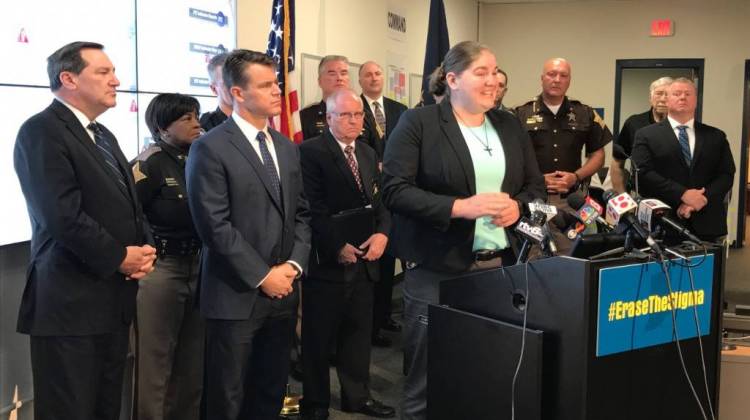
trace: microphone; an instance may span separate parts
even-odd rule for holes
[[[653,231],[653,226],[657,223],[668,226],[680,234],[686,237],[691,241],[700,244],[702,241],[682,225],[668,216],[668,214],[671,209],[668,205],[657,199],[643,199],[638,204],[638,220],[646,224],[649,230]]]
[[[611,226],[601,216],[605,211],[599,203],[588,195],[584,196],[582,193],[578,192],[569,195],[567,198],[567,202],[570,207],[576,209],[578,218],[587,226],[597,221],[602,227],[604,229],[608,231],[612,230]]]
[[[624,161],[630,158],[630,157],[625,151],[622,145],[614,143],[612,147],[612,152],[613,158],[618,159],[616,160]]]
[[[540,223],[545,237],[540,244],[543,251],[548,251],[549,254],[554,255],[557,251],[557,247],[549,230],[548,222],[557,216],[558,212],[557,208],[555,206],[547,204],[540,198],[537,198],[528,204],[529,210],[532,215],[536,212],[542,212],[545,216],[545,220]]]
[[[621,223],[636,232],[640,237],[644,239],[651,248],[659,255],[664,255],[657,242],[651,237],[650,233],[641,226],[634,213],[637,213],[638,205],[628,193],[622,193],[618,195],[613,190],[606,190],[603,195],[604,199],[607,200],[606,217],[607,222],[615,226]]]
[[[540,244],[544,241],[545,235],[542,225],[546,220],[546,214],[541,211],[532,211],[530,217],[521,217],[521,218],[516,225],[515,230],[524,240],[518,256],[516,264],[521,264],[527,262],[529,257],[529,252],[533,244]]]

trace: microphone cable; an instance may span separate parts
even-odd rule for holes
[[[513,377],[511,387],[511,420],[515,420],[516,393],[515,392],[518,376],[524,358],[526,337],[527,325],[527,319],[529,303],[529,280],[528,273],[529,263],[527,260],[524,265],[526,295],[525,296],[525,302],[523,306],[523,320],[521,344],[519,357]]]
[[[662,256],[659,256],[660,264],[662,271],[664,274],[670,298],[670,310],[672,321],[672,327],[673,339],[675,343],[683,373],[691,390],[693,396],[700,410],[703,419],[708,420],[708,417],[698,394],[688,372],[685,362],[680,342],[679,334],[677,329],[676,312],[675,304],[671,299],[673,292],[672,286],[666,259]],[[711,413],[714,420],[713,413]]]

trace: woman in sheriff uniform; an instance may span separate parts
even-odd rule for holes
[[[192,221],[188,205],[185,178],[185,165],[191,144],[203,133],[198,118],[200,105],[195,98],[180,94],[159,94],[148,105],[145,116],[147,125],[154,140],[132,163],[137,192],[156,244],[158,259],[158,265],[148,279],[140,282],[137,298],[137,390],[136,411],[138,420],[187,420],[198,419],[203,377],[204,325],[195,302],[198,276],[198,266],[200,243]]]

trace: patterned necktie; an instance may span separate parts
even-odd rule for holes
[[[688,126],[681,125],[676,128],[679,130],[678,139],[681,149],[683,157],[688,167],[692,166],[691,165],[691,153],[690,149],[688,133],[687,132]]]
[[[347,145],[344,150],[346,157],[347,162],[350,169],[354,177],[358,188],[361,193],[363,190],[362,181],[359,173],[357,161],[354,158],[353,152],[354,148],[350,145]]]
[[[98,151],[105,161],[106,165],[114,176],[116,181],[124,188],[128,191],[126,178],[120,166],[115,157],[112,145],[100,126],[96,122],[92,122],[86,127],[94,133],[94,140]]]
[[[374,108],[373,111],[376,123],[380,130],[382,137],[386,131],[386,122],[385,117],[381,109],[379,102],[376,101],[372,103]]]
[[[271,183],[275,193],[275,198],[280,201],[280,179],[274,162],[266,143],[266,137],[265,132],[259,131],[256,137],[259,143],[259,148],[262,160],[267,173],[271,181]]]

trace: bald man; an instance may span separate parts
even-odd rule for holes
[[[589,106],[566,96],[571,80],[571,64],[563,58],[553,58],[545,61],[541,75],[542,93],[528,102],[516,108],[515,113],[528,132],[533,144],[539,166],[544,176],[550,203],[560,208],[568,208],[565,197],[576,190],[603,166],[605,157],[604,146],[612,140],[612,134],[598,114]],[[552,226],[559,252],[563,254],[571,248],[571,241]],[[582,152],[585,145],[586,159],[583,163]]]

